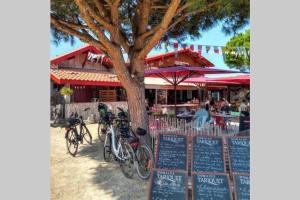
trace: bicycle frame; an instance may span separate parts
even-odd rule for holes
[[[116,157],[121,160],[125,160],[123,152],[122,146],[120,142],[119,142],[117,147],[116,142],[116,134],[114,129],[112,125],[109,125],[109,129],[108,132],[111,132],[111,136],[112,138],[111,143],[113,144],[111,144],[113,152]],[[107,133],[105,140],[105,144],[106,144],[108,136],[110,135],[108,134]],[[122,157],[119,156],[120,152],[121,150]]]

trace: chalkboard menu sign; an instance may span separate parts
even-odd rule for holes
[[[229,155],[231,172],[244,173],[250,173],[250,138],[248,137],[232,137],[228,139]]]
[[[179,172],[162,170],[153,170],[152,176],[151,179],[151,185],[149,197],[149,200],[187,200],[187,194],[188,196],[187,188],[188,190],[187,183],[187,174],[183,172]]]
[[[187,137],[183,135],[167,134],[161,134],[159,135],[158,148],[156,158],[156,162],[155,168],[174,170],[187,170]]]
[[[235,194],[235,199],[238,200],[250,200],[250,176],[248,175],[234,175]]]
[[[197,137],[193,137],[193,141],[192,162],[192,171],[197,172],[225,172],[225,165],[224,160],[223,145],[222,138],[216,137],[211,137],[195,136]]]
[[[193,200],[232,200],[231,190],[230,189],[229,184],[229,180],[228,175],[224,174],[211,174],[195,173],[191,176],[193,176]]]

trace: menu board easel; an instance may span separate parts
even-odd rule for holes
[[[198,173],[194,173],[196,172],[192,173],[192,181],[193,185],[192,190],[192,199],[195,200],[233,200],[232,193],[230,188],[229,179],[229,175],[224,173],[203,173],[205,172]]]
[[[188,150],[188,143],[187,136],[182,134],[159,134],[158,138],[158,142],[155,159],[155,168],[161,169],[176,170],[180,170],[187,171],[188,169],[188,158],[187,154]]]
[[[249,174],[250,172],[250,138],[248,137],[239,137],[235,136],[233,137],[228,137],[227,141],[229,157],[229,162],[230,172],[233,173],[245,173]]]
[[[150,182],[150,187],[148,196],[148,200],[188,200],[188,194],[187,173],[185,172],[175,170],[155,169],[152,172]]]
[[[221,137],[203,136],[194,136],[192,140],[192,172],[213,172],[224,173],[226,168],[225,161],[223,146],[223,141]]]
[[[233,175],[234,187],[234,192],[235,200],[250,200],[250,178],[249,174],[235,174]]]

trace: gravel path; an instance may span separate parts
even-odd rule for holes
[[[84,144],[80,144],[78,154],[74,157],[67,153],[66,145],[64,137],[65,130],[58,128],[50,128],[51,140],[51,199],[56,200],[143,200],[147,199],[147,189],[148,181],[144,181],[140,179],[135,175],[133,179],[127,179],[122,173],[117,163],[106,163],[103,159],[102,143],[98,141],[97,132],[97,125],[95,124],[87,125],[93,137],[93,145]]]

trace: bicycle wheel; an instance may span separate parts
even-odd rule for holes
[[[99,123],[98,126],[98,136],[100,141],[103,142],[104,142],[106,134],[107,128],[107,126],[105,124],[101,123]]]
[[[104,159],[106,162],[110,162],[112,156],[111,143],[111,134],[107,134],[104,141],[103,154]]]
[[[84,139],[88,144],[92,144],[92,137],[89,130],[88,129],[85,125],[82,127],[82,135]]]
[[[73,130],[75,129],[70,129],[70,130],[66,132],[66,138],[65,136],[66,141],[66,145],[69,153],[70,153],[74,158],[76,154],[78,149],[78,142],[75,131]]]
[[[125,177],[130,178],[132,178],[134,174],[135,168],[135,156],[134,151],[129,143],[125,141],[122,141],[121,144],[121,153],[120,157],[124,159],[123,160],[119,160],[120,164],[120,166],[121,170]]]
[[[151,150],[147,145],[143,144],[139,145],[136,152],[137,166],[137,173],[140,178],[144,180],[145,180],[149,179],[154,161],[153,155]]]

